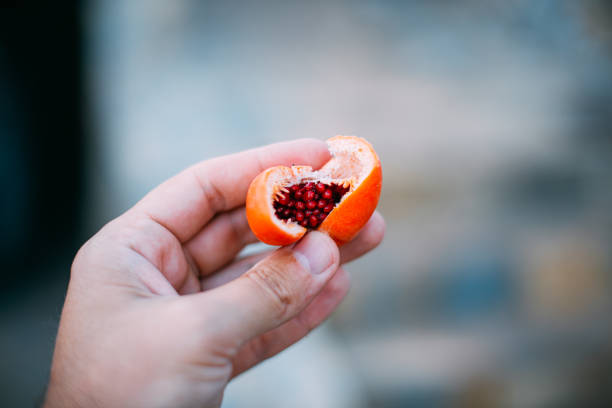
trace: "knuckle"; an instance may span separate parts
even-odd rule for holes
[[[371,227],[368,234],[366,234],[365,239],[367,246],[372,249],[378,246],[382,241],[384,237],[386,229],[386,225],[383,218],[380,216],[375,215],[375,217],[371,223]]]
[[[281,319],[290,314],[293,308],[299,301],[299,296],[291,282],[286,276],[286,272],[279,266],[272,264],[266,265],[257,265],[244,276],[258,287],[269,301],[274,311],[275,316]]]
[[[230,233],[232,242],[235,242],[241,245],[246,243],[247,232],[250,231],[246,219],[246,213],[244,209],[240,210],[242,211],[232,213],[229,217],[229,221]]]
[[[261,361],[269,357],[270,351],[269,353],[270,346],[268,342],[267,343],[267,338],[265,334],[255,338],[250,341],[247,346],[253,356],[254,361]]]
[[[212,179],[204,177],[201,177],[199,173],[194,169],[191,172],[196,181],[199,185],[204,196],[205,200],[215,212],[222,210],[226,208],[226,199],[224,194],[222,190],[216,185]]]
[[[108,243],[116,244],[120,244],[127,241],[128,235],[123,229],[117,228],[118,222],[118,218],[111,221],[85,242],[78,250],[73,259],[71,266],[71,277],[78,276],[89,273],[93,266],[106,264],[108,261],[108,248],[112,247]]]
[[[294,319],[299,326],[304,336],[308,334],[317,327],[319,323],[314,315],[307,313],[301,313]]]
[[[70,267],[71,276],[79,275],[84,268],[88,261],[87,260],[89,256],[89,246],[87,241],[78,251],[75,256],[72,262],[71,269]]]

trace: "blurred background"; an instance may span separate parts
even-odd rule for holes
[[[375,252],[350,265],[354,287],[345,302],[325,325],[297,346],[235,380],[227,390],[223,407],[591,407],[612,405],[612,31],[612,2],[604,1],[538,0],[251,2],[210,2],[190,0],[92,0],[57,2],[43,8],[5,7],[0,11],[0,249],[4,263],[0,271],[0,390],[5,406],[33,406],[42,400],[71,261],[78,247],[106,222],[126,210],[151,188],[188,165],[207,158],[281,140],[351,134],[367,138],[381,154],[384,183],[379,209],[388,220],[387,238]]]

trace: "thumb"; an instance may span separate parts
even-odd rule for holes
[[[266,258],[259,262],[239,278],[215,289],[195,296],[200,303],[198,310],[211,311],[215,314],[214,319],[208,319],[208,331],[227,340],[236,341],[240,344],[258,335],[277,327],[295,316],[305,308],[337,270],[339,265],[339,255],[338,248],[332,239],[320,232],[312,231],[307,234],[296,244],[278,249]]]

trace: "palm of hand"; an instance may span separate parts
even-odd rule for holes
[[[301,162],[317,167],[329,159],[323,142],[303,140],[268,147],[201,163],[185,171],[154,190],[128,212],[108,224],[83,246],[75,259],[56,347],[47,401],[48,405],[130,405],[157,406],[220,406],[224,388],[230,379],[299,340],[331,314],[347,292],[349,285],[348,274],[338,265],[362,255],[381,241],[384,225],[376,214],[356,239],[338,251],[332,241],[314,233],[310,241],[317,239],[322,258],[328,257],[328,272],[312,276],[294,255],[292,247],[235,260],[244,246],[256,241],[246,222],[243,204],[249,181],[263,168],[282,163]],[[227,172],[228,163],[233,163],[233,172]]]

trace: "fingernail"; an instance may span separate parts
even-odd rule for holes
[[[296,245],[293,250],[299,262],[313,274],[316,275],[325,272],[335,261],[338,257],[338,250],[335,243],[327,235],[315,231],[311,231],[304,236]]]

